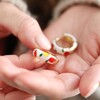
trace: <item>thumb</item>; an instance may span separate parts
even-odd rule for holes
[[[49,50],[51,47],[50,43],[46,37],[44,35],[37,21],[29,16],[22,12],[13,5],[12,4],[2,3],[1,5],[0,3],[0,7],[3,9],[0,9],[0,24],[4,27],[10,32],[20,39],[24,44],[33,49],[35,47],[36,47]]]
[[[100,64],[96,64],[98,65],[94,65],[89,68],[89,71],[88,69],[82,77],[80,81],[80,86],[79,86],[81,94],[86,98],[88,98],[90,96],[98,89],[100,80]]]

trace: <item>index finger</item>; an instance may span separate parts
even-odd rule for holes
[[[12,33],[20,39],[18,40],[21,40],[24,44],[33,49],[35,47],[41,48],[44,49],[49,50],[51,47],[50,43],[46,37],[43,33],[37,21],[33,18],[23,12],[18,9],[13,5],[8,3],[4,4],[1,3],[0,6],[3,9],[0,9],[0,24],[5,27],[8,31]]]

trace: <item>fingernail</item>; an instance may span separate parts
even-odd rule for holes
[[[89,91],[85,97],[86,98],[87,98],[93,94],[97,89],[99,87],[99,83],[95,84],[97,85],[93,85],[95,86]]]
[[[36,96],[31,96],[33,97],[30,97],[27,99],[24,100],[36,100]]]
[[[79,88],[77,88],[74,90],[69,92],[64,98],[70,98],[80,94]]]
[[[36,37],[36,42],[40,48],[48,50],[50,50],[51,46],[50,42],[49,42],[45,36],[41,35],[40,35]]]

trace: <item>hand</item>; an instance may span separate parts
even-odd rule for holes
[[[2,64],[0,65],[4,67],[1,68],[1,72],[0,76],[3,78],[2,80],[9,85],[32,94],[40,94],[48,96],[52,98],[52,100],[53,100],[53,98],[58,100],[59,99],[60,99],[73,96],[79,93],[78,88],[77,90],[80,79],[80,77],[74,73],[66,72],[66,70],[64,70],[65,72],[63,73],[62,69],[64,68],[65,60],[68,60],[65,57],[58,55],[59,58],[62,59],[56,66],[49,66],[51,67],[47,70],[45,69],[41,69],[30,71],[24,69],[23,71],[22,67],[28,68],[28,66],[34,66],[31,68],[36,68],[36,64],[32,64],[31,59],[26,59],[26,56],[22,56],[18,58],[11,56],[7,56],[3,57],[5,58],[1,57]],[[51,30],[50,28],[52,25],[45,31],[49,32],[49,29],[52,31],[52,27]],[[51,37],[51,33],[53,32],[50,32],[50,34],[48,34],[47,35],[50,35],[49,37],[49,39],[55,37]],[[10,68],[13,69],[13,73],[11,76],[10,72],[11,74]],[[60,31],[55,33],[58,33],[58,34],[54,34],[57,35],[58,37],[59,33],[63,33]],[[83,60],[81,60],[82,64],[85,63]],[[33,58],[32,57],[31,55],[27,57],[29,57],[29,58]],[[16,67],[20,65],[20,68]],[[86,67],[83,69],[87,69],[87,65]],[[77,58],[79,57],[76,54]],[[58,27],[56,31],[59,29]],[[52,70],[49,69],[53,68],[52,69]],[[10,80],[9,82],[7,81]],[[29,62],[30,60],[30,64]],[[18,73],[17,71],[18,69]],[[63,30],[63,27],[62,28]],[[7,66],[9,67],[6,67]],[[81,70],[81,67],[80,68]]]
[[[52,47],[51,46],[49,42],[45,36],[44,36],[42,31],[39,26],[38,22],[34,19],[22,12],[16,7],[13,5],[9,3],[0,3],[0,38],[2,38],[10,34],[11,32],[14,35],[21,41],[30,48],[33,49],[35,47],[36,47],[48,50]]]
[[[35,96],[33,95],[28,94],[22,91],[20,91],[16,89],[12,89],[12,92],[11,89],[12,88],[9,89],[9,86],[7,89],[7,87],[5,87],[7,91],[8,88],[9,90],[10,90],[8,93],[7,93],[4,91],[0,92],[0,100],[36,100]]]
[[[13,59],[13,56],[9,56],[3,57],[0,58],[1,64],[1,71],[0,75],[6,84],[8,79],[9,80],[11,81],[7,83],[11,86],[13,86],[32,94],[42,94],[58,100],[64,98],[69,97],[75,95],[79,93],[77,88],[79,87],[83,96],[86,96],[88,92],[86,91],[90,91],[92,85],[89,84],[95,83],[94,79],[98,80],[98,78],[100,78],[95,75],[100,73],[99,72],[99,71],[95,74],[91,73],[94,77],[92,81],[90,80],[89,79],[89,74],[85,79],[85,74],[93,68],[93,71],[98,68],[96,64],[95,63],[95,68],[93,64],[96,60],[96,59],[99,55],[99,45],[100,41],[99,36],[99,22],[98,20],[100,15],[99,13],[99,9],[94,7],[84,6],[75,6],[66,11],[60,18],[49,26],[45,31],[45,33],[49,33],[50,34],[46,34],[50,41],[56,37],[60,36],[63,32],[68,32],[73,33],[78,40],[79,45],[76,51],[72,54],[66,57],[60,56],[62,55],[56,55],[61,59],[57,65],[53,66],[47,66],[50,68],[46,69],[39,69],[31,71],[20,68],[24,66],[28,67],[32,66],[36,68],[32,62],[31,64],[31,59],[28,60],[21,60],[19,56],[19,58]],[[13,73],[11,74],[10,68],[13,69]],[[89,80],[86,84],[83,83],[86,83],[87,79]],[[19,65],[21,66],[21,67],[15,67]],[[21,57],[25,59],[27,58],[25,57]],[[28,62],[27,64],[24,62]],[[27,56],[30,58],[32,57]],[[82,79],[79,78],[82,77]]]
[[[82,77],[80,80],[79,87],[81,94],[85,97],[86,97],[90,96],[92,92],[94,92],[97,87],[99,82],[100,82],[100,67],[99,69],[100,63],[100,56],[99,58],[100,49],[99,44],[100,46],[100,27],[99,29],[100,23],[100,9],[95,7],[82,5],[78,5],[78,6],[71,7],[69,10],[65,11],[63,15],[57,20],[48,27],[45,31],[46,34],[50,41],[52,41],[55,37],[59,37],[62,33],[68,32],[71,33],[77,38],[79,45],[76,51],[72,54],[68,56],[63,59],[61,57],[61,61],[55,66],[49,67],[50,69],[55,70],[62,74],[63,73],[71,73],[75,74],[80,77]],[[67,84],[64,80],[65,86],[66,88],[67,86]],[[73,82],[74,84],[76,83],[74,82]],[[51,34],[48,34],[49,33]],[[52,34],[54,35],[51,35]]]
[[[44,64],[45,63],[41,61],[37,62],[36,63],[33,57],[30,53],[26,53],[28,54],[24,54],[18,57],[14,55],[0,57],[1,64],[0,77],[0,78],[4,83],[0,82],[0,87],[4,89],[2,89],[3,93],[4,91],[9,94],[10,93],[8,89],[7,90],[7,86],[6,84],[12,87],[14,87],[25,92],[29,94],[36,95],[43,95],[48,96],[52,99],[51,100],[55,99],[53,100],[58,100],[62,98],[69,97],[70,97],[79,93],[77,88],[79,81],[80,77],[76,75],[71,73],[64,73],[60,74],[56,71],[52,70],[47,70],[43,68],[37,68]],[[11,90],[14,88],[10,88]],[[66,87],[67,84],[67,89]]]
[[[36,47],[47,50],[51,49],[49,48],[51,47],[49,42],[45,36],[44,36],[42,31],[37,21],[29,16],[22,12],[13,5],[9,3],[0,3],[0,39],[4,38],[2,37],[6,37],[12,33],[14,35],[22,42],[30,48],[32,49]],[[11,57],[11,59],[9,59],[12,65],[18,67],[25,67],[24,68],[29,70],[34,68],[37,67],[42,67],[40,66],[44,63],[41,62],[37,64],[34,61],[34,59],[31,54],[33,54],[29,52],[27,53],[22,55],[18,58],[17,56],[12,55],[6,56],[2,56],[0,57],[1,59],[5,59],[5,62],[3,62],[1,61],[2,64],[0,66],[1,69],[4,68],[5,64],[9,63],[7,62],[8,58]],[[5,65],[10,67],[9,68],[10,73],[8,73],[9,75],[7,75],[7,74],[5,71],[6,76],[2,74],[0,78],[3,81],[0,81],[0,88],[4,88],[1,90],[3,93],[3,95],[1,93],[0,96],[1,100],[3,100],[5,99],[1,97],[1,95],[3,96],[6,94],[4,94],[5,89],[7,90],[6,93],[7,94],[8,92],[7,99],[11,96],[10,95],[15,95],[17,96],[25,93],[18,91],[18,95],[17,95],[17,91],[13,92],[10,94],[9,90],[9,86],[8,88],[7,83],[11,84],[12,82],[13,84],[13,80],[5,80],[7,79],[3,77],[10,77],[8,76],[10,75],[13,74],[14,72],[10,66],[9,65]],[[0,46],[0,51],[4,51],[3,50],[3,46]],[[0,73],[3,73],[1,72],[5,70],[0,70]],[[14,63],[13,64],[13,60],[16,59]],[[9,69],[6,69],[7,67],[4,69],[7,71]],[[22,65],[25,64],[25,66]],[[18,100],[20,99],[15,99]],[[0,44],[2,44],[1,42]],[[11,100],[10,98],[9,100]],[[1,52],[0,53],[1,55]],[[18,60],[19,59],[21,60]],[[17,61],[19,62],[16,62]],[[5,63],[6,62],[8,63]]]

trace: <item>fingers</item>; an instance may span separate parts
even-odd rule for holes
[[[35,47],[36,47],[48,50],[51,48],[50,42],[48,40],[44,35],[37,21],[24,13],[19,10],[14,6],[10,4],[0,4],[0,5],[2,9],[2,11],[0,11],[1,15],[0,13],[1,17],[0,15],[0,24],[6,28],[7,30],[8,28],[8,31],[12,33],[16,36],[25,44],[29,47],[33,49]]]
[[[24,69],[23,70],[24,71],[26,71],[25,69],[32,70],[33,69],[40,67],[45,63],[42,61],[37,61],[39,62],[35,61],[35,58],[33,57],[31,52],[29,52],[27,53],[22,55],[18,57],[15,55],[0,56],[0,62],[1,60],[0,66],[0,70],[1,68],[0,73],[0,79],[1,79],[0,83],[0,87],[1,89],[7,87],[6,83],[7,84],[9,85],[10,83],[10,86],[16,86],[13,81],[14,80],[7,78],[10,77],[14,77],[15,74],[19,74],[22,70],[23,69],[21,68],[26,68]],[[5,82],[6,84],[3,83]]]
[[[88,97],[94,93],[99,86],[100,78],[100,64],[96,64],[98,65],[92,65],[94,66],[90,67],[88,71],[86,72],[85,73],[82,77],[81,81],[80,82],[80,91],[82,95],[83,96],[87,98]]]
[[[8,59],[4,57],[0,57],[1,62],[0,65],[1,63],[0,67],[1,71],[0,69],[0,78],[3,82],[8,83],[9,86],[9,84],[12,85],[13,83],[14,82],[10,82],[13,80],[9,80],[8,77],[13,78],[13,76],[14,76],[20,73],[21,71],[21,70],[14,66]]]
[[[65,72],[73,73],[79,75],[77,76],[82,76],[82,75],[89,67],[89,65],[76,53],[72,53],[74,54],[69,55],[66,57],[59,55],[57,56],[59,60],[59,61],[56,65],[52,66],[49,66],[49,69],[51,69],[55,70],[60,73]]]
[[[89,67],[90,66],[86,63],[87,62],[83,60],[77,53],[74,53],[70,55],[66,58],[65,64],[65,68],[64,66],[63,71],[67,72],[65,71],[70,72],[76,74],[79,76],[83,76],[82,75]]]
[[[0,64],[0,70],[1,68],[0,73],[0,79],[3,81],[0,81],[0,88],[4,90],[5,87],[7,87],[6,83],[7,84],[11,86],[19,88],[18,87],[18,85],[17,87],[13,80],[13,76],[14,78],[17,74],[24,73],[22,72],[27,71],[25,69],[32,70],[33,69],[38,67],[42,67],[40,66],[44,64],[44,62],[43,61],[39,61],[38,63],[33,60],[35,60],[29,51],[28,53],[24,54],[19,57],[18,57],[14,55],[13,55],[9,56],[11,55],[7,56],[1,56],[0,59],[1,63]],[[6,84],[4,84],[5,81]],[[26,68],[24,69],[21,68]]]
[[[17,67],[28,69],[30,70],[36,68],[40,67],[46,62],[39,60],[37,60],[37,59],[33,57],[32,52],[28,52],[28,53],[23,54],[19,56],[19,57],[15,55],[11,55],[1,56],[1,57],[6,58],[13,64]],[[1,58],[1,59],[2,59],[3,58]]]
[[[28,91],[33,94],[40,94],[51,97],[51,98],[59,100],[57,99],[60,99],[69,97],[79,94],[79,92],[77,88],[79,83],[79,77],[73,74],[66,73],[66,74],[59,75],[56,77],[48,77],[39,73],[35,72],[29,73],[30,72],[26,72],[22,74],[21,74],[14,79],[14,80],[16,83],[17,84],[26,89],[29,89],[25,91]]]
[[[36,97],[33,95],[28,94],[24,92],[17,90],[13,91],[12,91],[6,94],[2,92],[0,92],[0,100],[36,100]]]
[[[54,70],[58,72],[58,73],[62,73],[63,72],[63,68],[65,64],[65,60],[66,58],[64,56],[60,55],[56,55],[56,56],[58,60],[58,62],[57,63],[53,65],[49,65],[47,68],[50,70]]]
[[[53,71],[53,72],[48,70],[48,71],[45,70],[44,72],[30,71],[20,68],[18,68],[13,64],[9,61],[9,59],[1,57],[0,59],[1,63],[0,68],[1,69],[0,72],[0,76],[1,80],[8,84],[9,85],[16,88],[32,94],[40,94],[48,96],[54,98],[60,98],[73,96],[79,93],[78,89],[77,89],[79,82],[80,78],[79,77],[75,75],[70,73],[66,73],[60,74],[58,76],[58,73]]]
[[[35,96],[34,95],[30,95],[24,92],[16,90],[17,91],[13,91],[5,95],[5,100],[36,100]]]

